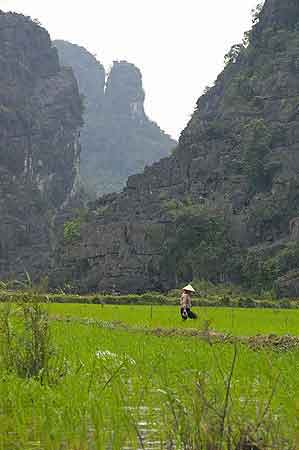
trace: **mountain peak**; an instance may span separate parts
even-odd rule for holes
[[[114,61],[112,68],[108,76],[106,87],[106,94],[107,106],[109,105],[120,113],[130,114],[134,116],[136,114],[142,118],[144,116],[143,103],[144,105],[145,94],[142,85],[142,76],[140,70],[133,64],[126,61]]]
[[[81,156],[81,172],[84,182],[91,193],[107,193],[121,190],[124,186],[128,176],[143,170],[145,166],[170,154],[171,149],[177,144],[155,124],[149,120],[144,111],[144,103],[145,95],[142,84],[142,75],[139,69],[133,64],[126,61],[114,61],[111,69],[107,76],[103,66],[95,57],[82,47],[63,41],[55,41],[62,63],[72,67],[79,84],[79,89],[84,98],[85,109],[84,118],[85,124],[81,134],[82,151]]]

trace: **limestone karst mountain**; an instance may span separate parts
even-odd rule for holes
[[[80,149],[78,138],[79,128],[82,123],[82,106],[76,81],[71,70],[60,67],[56,49],[52,45],[47,31],[29,19],[19,14],[0,12],[0,278],[5,280],[19,278],[27,271],[35,278],[48,271],[51,235],[51,225],[58,211],[69,202],[76,192],[79,153]]]
[[[122,192],[101,197],[92,204],[88,212],[66,223],[64,239],[59,243],[53,225],[76,195],[79,152],[78,135],[82,120],[82,103],[72,69],[60,67],[56,49],[52,46],[48,33],[36,23],[18,14],[0,13],[0,266],[0,279],[19,278],[27,271],[36,278],[49,273],[52,286],[63,286],[67,283],[80,290],[98,290],[143,291],[149,289],[165,289],[192,278],[204,278],[215,282],[231,281],[255,288],[276,288],[279,295],[298,295],[299,289],[299,152],[299,5],[297,0],[267,0],[255,22],[252,30],[244,36],[244,42],[233,47],[226,57],[226,66],[211,89],[198,100],[196,109],[188,125],[181,135],[178,147],[171,155],[146,168],[143,173],[131,176]],[[102,98],[106,116],[116,116],[112,130],[117,144],[109,149],[120,149],[121,135],[125,140],[132,136],[118,132],[117,125],[135,121],[141,123],[144,116],[141,82],[139,70],[124,62],[115,64],[106,83]],[[117,95],[124,84],[127,90],[125,95]],[[99,85],[105,83],[99,74]]]
[[[144,111],[144,103],[145,95],[142,85],[142,79],[140,71],[134,65],[124,61],[114,63],[106,79],[105,69],[97,59],[82,47],[68,42],[59,40],[54,42],[59,52],[60,60],[63,65],[72,67],[78,82],[80,91],[84,98],[85,109],[84,118],[85,125],[81,134],[82,151],[81,156],[81,175],[90,192],[101,194],[121,190],[124,186],[128,176],[141,171],[148,165],[170,154],[171,150],[176,146],[176,142],[167,135],[153,122],[149,120]]]
[[[130,177],[122,193],[101,198],[94,204],[88,221],[81,225],[77,239],[60,253],[58,263],[65,271],[57,270],[52,276],[62,284],[68,280],[83,290],[110,290],[114,287],[122,291],[138,291],[172,287],[179,281],[202,278],[214,281],[234,281],[250,287],[276,288],[284,295],[298,291],[299,248],[296,234],[299,212],[299,22],[299,0],[266,0],[260,14],[255,18],[252,30],[245,34],[243,43],[233,47],[226,57],[226,67],[216,80],[215,85],[198,100],[196,109],[188,125],[181,135],[178,147],[173,155],[145,169],[144,173]],[[290,240],[290,223],[292,232]]]

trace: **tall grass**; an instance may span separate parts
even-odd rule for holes
[[[34,378],[38,379],[42,382],[56,382],[64,375],[65,369],[64,361],[60,358],[51,338],[49,322],[49,316],[44,304],[39,303],[38,297],[27,294],[18,301],[17,305],[12,306],[9,302],[0,306],[0,363],[3,369],[9,373],[15,373],[18,377],[27,378]]]

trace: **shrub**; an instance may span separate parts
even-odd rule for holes
[[[71,243],[78,240],[80,237],[80,233],[81,221],[78,219],[70,221],[69,221],[64,224],[64,242],[67,243]]]
[[[81,234],[80,229],[81,229],[81,225],[87,221],[88,219],[88,211],[84,209],[77,209],[75,218],[64,223],[64,241],[66,244],[74,242],[80,239]]]
[[[177,209],[173,215],[174,226],[164,243],[163,254],[163,258],[161,262],[161,271],[167,271],[171,274],[175,274],[177,282],[186,282],[192,279],[203,279],[214,282],[224,281],[225,278],[232,279],[238,271],[235,264],[237,260],[234,256],[239,253],[239,245],[232,235],[229,220],[225,215],[222,210],[213,210],[201,205],[192,204]]]
[[[246,297],[241,297],[238,302],[239,307],[251,308],[255,308],[256,307],[256,303],[252,298]]]
[[[265,289],[272,290],[271,297],[275,296],[275,281],[281,276],[287,272],[298,267],[299,261],[299,246],[297,242],[290,242],[283,248],[277,252],[272,256],[267,256],[260,252],[248,252],[242,261],[241,274],[243,284],[249,289],[253,289],[257,292],[262,293]]]

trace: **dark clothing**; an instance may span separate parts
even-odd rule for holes
[[[182,307],[180,311],[183,320],[187,320],[187,318],[194,319],[198,318],[197,317],[197,315],[193,312],[192,312],[190,308],[188,308]]]

